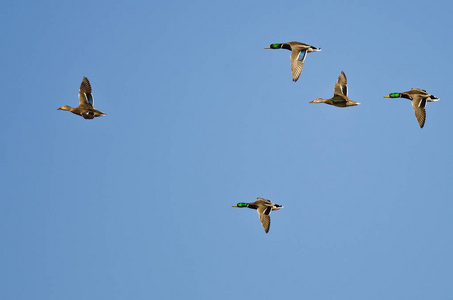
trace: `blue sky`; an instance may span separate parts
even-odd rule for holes
[[[450,105],[452,4],[447,1],[230,1],[218,3],[210,1],[138,1],[119,3],[108,1],[43,1],[39,3],[9,1],[0,10],[0,83],[1,91],[0,202],[0,299],[452,299],[451,279],[453,238],[451,170],[453,166]],[[299,82],[291,82],[289,50],[264,50],[270,44],[296,40],[318,47],[323,51],[308,54]],[[96,108],[108,115],[88,121],[57,108],[63,105],[76,106],[78,90],[84,75],[91,81]],[[389,93],[406,91],[413,87],[425,89],[442,100],[428,104],[425,127],[420,130],[408,99],[383,99]],[[349,97],[363,104],[346,109],[307,103],[315,98],[331,98],[334,84],[342,69],[348,78]],[[255,211],[230,207],[238,202],[252,202],[259,195],[285,207],[271,215],[270,234],[265,234]]]

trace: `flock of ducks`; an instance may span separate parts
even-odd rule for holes
[[[272,44],[264,49],[286,49],[292,51],[290,56],[292,77],[295,82],[299,79],[307,53],[321,51],[321,49],[307,44],[293,41],[292,42],[277,44]],[[423,128],[426,117],[426,112],[425,110],[426,102],[438,101],[438,98],[428,93],[424,90],[416,88],[412,88],[410,91],[399,93],[391,93],[384,98],[405,98],[411,100],[417,120],[421,128]],[[344,107],[355,106],[361,103],[353,101],[348,98],[348,92],[346,75],[342,71],[334,87],[334,97],[327,99],[318,98],[308,103],[324,103],[338,107]]]
[[[298,80],[302,71],[304,62],[308,53],[321,51],[321,49],[307,44],[293,41],[294,42],[280,43],[272,44],[264,49],[286,49],[291,51],[290,57],[292,78],[295,83]],[[65,105],[57,109],[69,111],[86,119],[93,119],[96,117],[105,116],[106,114],[94,108],[94,100],[90,83],[88,79],[84,77],[81,84],[79,92],[79,106],[75,108]],[[423,128],[425,123],[426,115],[425,107],[427,102],[434,102],[440,99],[430,94],[425,90],[413,88],[409,91],[400,93],[391,93],[384,98],[405,98],[411,100],[415,115],[420,127]],[[342,70],[335,84],[333,97],[328,99],[317,98],[308,103],[324,103],[338,107],[347,107],[359,105],[360,103],[349,99],[348,94],[347,79],[345,74]],[[270,226],[270,213],[284,207],[274,203],[266,199],[258,197],[257,201],[249,203],[240,202],[232,207],[246,207],[257,210],[260,220],[265,232],[268,233]]]

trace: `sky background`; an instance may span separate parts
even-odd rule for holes
[[[0,299],[246,299],[452,299],[453,240],[452,127],[451,75],[453,46],[451,13],[453,6],[450,1],[173,1],[8,1],[0,9],[0,87],[2,91],[0,127]],[[289,50],[264,50],[270,44],[297,40],[323,49],[308,55],[298,83],[291,80]],[[425,89],[442,100],[428,104],[425,127],[420,129],[408,99],[383,99],[384,94],[407,91],[414,87]],[[56,108],[63,105],[78,106],[78,89],[84,75],[91,81],[95,107],[108,115],[90,121]],[[342,69],[348,78],[349,97],[362,105],[346,108],[307,103],[315,98],[331,98],[334,85]],[[230,207],[238,202],[251,202],[261,196],[285,207],[271,214],[271,232],[265,234],[255,211]]]

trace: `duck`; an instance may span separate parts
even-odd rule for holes
[[[270,215],[271,211],[275,211],[280,209],[284,206],[273,203],[269,200],[263,198],[257,197],[257,201],[250,203],[245,203],[241,202],[234,205],[231,207],[248,207],[248,208],[257,210],[260,220],[265,232],[267,233],[269,232],[270,224]]]
[[[338,107],[347,107],[359,105],[360,103],[349,99],[348,94],[347,79],[345,74],[342,70],[338,78],[334,87],[334,97],[327,99],[317,98],[308,103],[324,103]]]
[[[291,51],[290,59],[291,61],[291,69],[293,81],[296,82],[299,78],[302,71],[304,62],[306,58],[307,53],[321,51],[321,48],[317,48],[313,46],[303,43],[295,41],[292,42],[272,44],[264,49],[286,49]]]
[[[406,92],[398,93],[391,93],[383,98],[405,98],[411,100],[415,115],[420,127],[423,128],[425,123],[426,115],[425,107],[427,102],[432,102],[439,101],[440,99],[430,94],[425,90],[417,88],[411,88],[411,90]]]
[[[67,105],[63,105],[62,107],[58,108],[58,110],[62,110],[69,111],[86,119],[92,119],[96,117],[105,116],[106,114],[98,110],[94,109],[93,105],[94,101],[92,94],[92,89],[89,81],[87,77],[83,77],[78,96],[79,96],[79,106],[74,108]]]

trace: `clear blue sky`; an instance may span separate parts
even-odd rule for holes
[[[71,1],[5,2],[0,12],[0,86],[1,90],[0,147],[0,299],[369,299],[453,299],[451,272],[453,265],[452,105],[451,96],[453,39],[452,2],[446,1],[232,1],[215,2],[209,1]],[[289,50],[264,50],[270,44],[296,40],[322,48],[322,52],[308,54],[299,82],[291,82]],[[79,86],[84,75],[91,81],[96,108],[108,115],[88,121],[57,108],[63,105],[77,106]],[[413,87],[425,89],[442,100],[428,104],[425,128],[420,129],[408,99],[383,99],[388,93],[406,91]],[[308,104],[312,99],[332,97],[334,84],[341,70],[347,74],[350,98],[363,104],[346,109],[320,104]],[[271,215],[270,234],[265,234],[255,211],[230,207],[238,202],[252,202],[259,195],[285,207]]]

